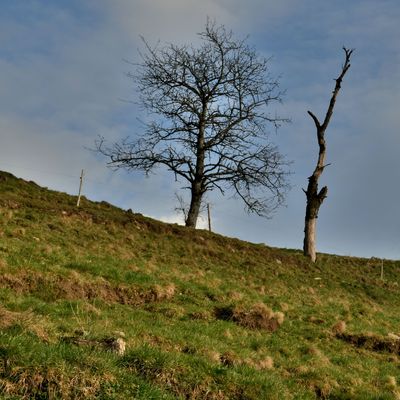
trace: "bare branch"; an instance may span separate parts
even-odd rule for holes
[[[317,131],[319,131],[321,127],[321,125],[318,119],[311,111],[307,111],[309,115],[310,115],[314,122],[317,129]]]

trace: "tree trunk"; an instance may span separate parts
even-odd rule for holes
[[[328,189],[325,185],[318,193],[318,180],[324,169],[325,149],[325,144],[323,140],[319,142],[320,144],[320,151],[318,163],[313,175],[308,178],[309,182],[306,193],[307,200],[305,220],[304,236],[303,253],[310,258],[312,262],[316,262],[316,225],[319,209],[322,203],[327,196]]]
[[[319,209],[322,203],[327,196],[328,189],[325,185],[318,194],[318,179],[323,170],[323,166],[322,166],[314,171],[313,175],[309,177],[309,184],[306,192],[307,202],[305,220],[304,236],[303,253],[310,258],[312,262],[316,262],[316,225]],[[322,155],[320,154],[319,160],[322,164],[325,154],[324,150]]]
[[[201,183],[197,182],[194,182],[192,186],[191,193],[191,200],[187,218],[186,221],[186,226],[189,227],[195,228],[196,226],[197,220],[199,215],[202,197]]]
[[[205,145],[205,141],[204,137],[205,133],[205,123],[207,104],[204,100],[202,111],[199,122],[199,130],[196,148],[196,166],[195,177],[192,182],[191,193],[191,200],[187,218],[186,221],[186,226],[194,228],[196,227],[197,220],[199,215],[202,197],[205,191],[203,186],[204,176]]]
[[[303,249],[304,249],[304,254],[310,258],[312,262],[315,262],[316,260],[316,218],[312,218],[305,221],[305,227],[304,231],[305,233]]]

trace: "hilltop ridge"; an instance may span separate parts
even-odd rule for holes
[[[321,254],[316,264],[311,263],[297,250],[278,249],[261,244],[254,244],[208,232],[160,222],[133,212],[122,210],[105,202],[93,202],[83,197],[80,208],[76,208],[76,197],[47,189],[0,171],[0,392],[4,398],[71,399],[91,398],[114,399],[312,399],[321,398],[344,399],[399,399],[400,343],[399,261],[385,261],[383,267],[380,260]],[[122,337],[127,347],[123,355],[110,351],[102,344],[115,337]]]

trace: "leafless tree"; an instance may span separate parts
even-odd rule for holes
[[[303,189],[306,195],[307,201],[306,207],[303,251],[305,256],[308,256],[312,262],[316,262],[316,223],[318,216],[319,209],[324,200],[327,197],[328,189],[326,185],[318,192],[318,181],[325,167],[330,164],[325,164],[326,150],[325,133],[331,119],[338,94],[341,88],[342,81],[346,73],[350,67],[350,60],[353,50],[344,47],[345,56],[345,60],[339,77],[335,80],[336,82],[325,117],[322,124],[318,119],[311,111],[308,111],[316,127],[317,133],[317,137],[319,148],[318,161],[313,173],[308,179],[308,185],[307,190]]]
[[[286,177],[286,162],[275,146],[268,141],[267,125],[276,129],[285,119],[267,113],[269,105],[282,100],[278,81],[269,74],[269,60],[260,56],[243,40],[238,40],[224,27],[208,21],[204,32],[200,33],[201,44],[197,47],[190,45],[169,45],[152,47],[143,39],[146,50],[135,72],[130,75],[138,85],[141,103],[151,116],[144,133],[133,139],[127,139],[109,146],[101,139],[97,144],[97,150],[108,157],[110,165],[119,168],[142,170],[147,173],[157,166],[164,166],[185,182],[192,195],[186,219],[186,225],[195,228],[203,195],[208,191],[218,188],[223,195],[227,188],[243,200],[248,211],[267,216],[282,203],[287,186]]]
[[[182,213],[183,216],[185,221],[187,220],[188,210],[188,204],[184,202],[186,201],[184,199],[180,194],[176,193],[175,192],[175,197],[177,201],[178,205],[176,206],[174,210],[178,213]]]

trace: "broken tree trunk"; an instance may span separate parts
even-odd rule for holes
[[[305,192],[307,200],[305,220],[303,253],[310,258],[312,262],[316,262],[316,223],[318,216],[319,209],[324,200],[327,196],[328,189],[325,185],[319,192],[318,187],[318,181],[324,169],[327,165],[325,164],[326,152],[325,132],[332,116],[337,96],[340,90],[343,78],[350,67],[350,59],[353,51],[344,47],[345,57],[345,61],[342,67],[341,73],[337,79],[323,123],[321,124],[317,117],[311,111],[307,111],[313,120],[317,131],[317,137],[319,148],[319,152],[317,164],[313,173],[308,179],[308,185],[307,190],[302,189]]]

